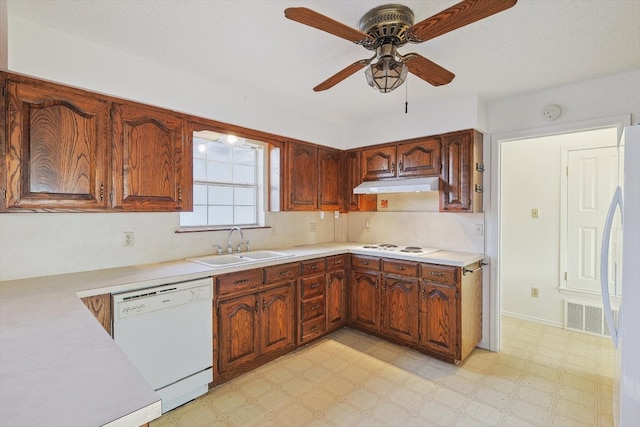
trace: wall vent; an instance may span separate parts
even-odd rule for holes
[[[567,300],[565,298],[564,303],[565,307],[564,314],[564,328],[601,336],[610,336],[610,332],[604,314],[604,310],[602,306],[580,302]],[[613,310],[614,319],[617,323],[618,314],[618,310]]]

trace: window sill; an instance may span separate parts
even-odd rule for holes
[[[199,227],[186,227],[180,228],[174,232],[178,234],[181,233],[209,232],[216,231],[230,231],[234,226],[213,227],[207,226],[203,226]],[[243,230],[266,229],[271,229],[271,226],[262,226],[255,225],[251,226],[247,226],[239,227]]]

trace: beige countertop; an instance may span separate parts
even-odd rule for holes
[[[79,297],[110,293],[116,293],[236,271],[350,252],[365,255],[381,255],[362,248],[362,243],[333,243],[278,249],[294,256],[288,258],[258,262],[232,267],[212,268],[185,260],[0,282],[0,409],[0,426],[99,426],[107,424],[115,426],[139,426],[161,415],[160,399],[125,355],[86,308]],[[388,257],[463,267],[484,259],[482,254],[440,251],[421,256],[390,252],[383,255]]]

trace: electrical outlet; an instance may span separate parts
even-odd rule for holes
[[[316,232],[316,225],[318,225],[314,222],[310,222],[309,225],[309,232]]]
[[[122,243],[124,247],[133,247],[135,242],[134,237],[134,232],[124,232],[123,235],[123,243]]]
[[[483,224],[475,224],[474,231],[475,236],[483,236],[483,228],[484,228]]]
[[[538,298],[539,296],[539,291],[537,287],[532,287],[531,290],[531,296],[535,298]]]
[[[532,208],[531,211],[531,218],[537,219],[538,217],[539,219],[539,212],[538,208]]]

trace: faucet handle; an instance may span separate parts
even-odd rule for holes
[[[222,254],[222,247],[220,245],[216,244],[212,246],[217,249],[217,254],[220,255]]]
[[[250,241],[248,239],[245,241],[246,251],[249,252],[250,250]]]

